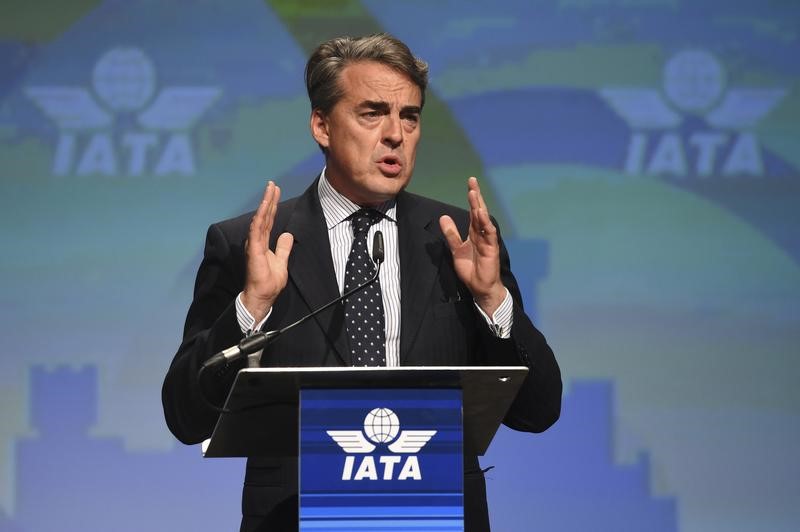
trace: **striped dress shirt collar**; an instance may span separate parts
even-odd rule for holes
[[[350,216],[362,208],[335,190],[326,177],[324,167],[319,178],[318,192],[323,213],[326,222],[326,226],[328,230],[341,223],[348,220]],[[392,222],[396,223],[396,200],[388,200],[373,208]]]

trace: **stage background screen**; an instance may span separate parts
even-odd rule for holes
[[[431,81],[422,120],[423,138],[411,190],[464,206],[467,176],[478,176],[506,240],[528,311],[557,354],[566,384],[562,420],[538,436],[502,429],[484,459],[494,530],[792,531],[800,529],[800,386],[800,41],[800,5],[790,0],[553,0],[496,2],[286,1],[15,1],[4,2],[0,19],[0,213],[3,253],[0,263],[0,531],[236,530],[245,463],[240,459],[202,460],[199,448],[179,445],[164,424],[159,387],[180,339],[208,224],[254,209],[267,180],[279,182],[286,198],[304,191],[322,168],[322,157],[308,131],[309,108],[303,82],[305,59],[316,44],[333,35],[390,31],[430,63]]]

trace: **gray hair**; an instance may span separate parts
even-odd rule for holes
[[[359,61],[373,61],[386,65],[407,76],[421,90],[422,106],[425,100],[425,92],[428,80],[428,66],[426,62],[414,56],[406,44],[389,34],[380,33],[356,38],[348,36],[338,37],[322,43],[313,52],[306,65],[305,79],[312,110],[318,109],[325,113],[329,113],[343,95],[339,80],[342,70],[349,64]]]

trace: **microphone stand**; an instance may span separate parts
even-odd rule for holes
[[[241,357],[248,355],[262,349],[283,333],[290,330],[336,304],[344,301],[349,297],[374,283],[379,277],[381,266],[384,260],[384,248],[383,237],[381,231],[376,231],[373,238],[373,249],[372,258],[377,267],[374,275],[364,283],[352,289],[292,323],[280,329],[256,333],[244,338],[239,344],[226,349],[212,356],[202,364],[197,375],[198,382],[202,383],[202,376],[206,370],[223,362],[230,363]],[[203,392],[203,387],[201,383],[201,394],[208,404],[217,411],[223,412],[224,410],[212,404]]]

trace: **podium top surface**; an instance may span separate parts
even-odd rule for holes
[[[237,376],[237,380],[244,379],[250,380],[269,375],[271,379],[284,380],[288,377],[296,382],[301,388],[314,387],[344,387],[350,384],[361,386],[368,384],[379,384],[386,387],[418,387],[461,386],[465,378],[478,378],[482,380],[525,378],[529,369],[523,366],[406,366],[404,367],[291,367],[269,368],[244,368]],[[237,389],[236,382],[233,388]]]
[[[245,368],[238,373],[211,439],[203,452],[206,457],[257,456],[298,456],[298,413],[300,390],[327,388],[458,388],[462,390],[465,452],[482,455],[489,445],[528,372],[525,366],[498,366],[440,367],[427,366],[423,367],[323,367]],[[264,427],[281,427],[280,435],[274,430],[265,431]]]

